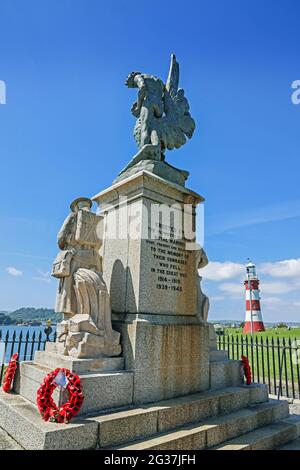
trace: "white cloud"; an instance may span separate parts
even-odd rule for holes
[[[263,311],[266,310],[273,311],[277,311],[282,310],[284,308],[286,312],[286,310],[293,305],[291,301],[282,298],[274,297],[263,297],[261,302]]]
[[[38,277],[33,277],[32,279],[36,281],[44,282],[46,283],[50,283],[51,281],[51,279],[50,278]]]
[[[296,320],[300,306],[300,301],[299,297],[300,289],[300,259],[295,258],[280,261],[261,263],[257,265],[257,273],[260,280],[261,301],[264,320],[269,321]],[[232,312],[235,312],[240,318],[245,300],[244,280],[246,276],[246,265],[229,261],[222,262],[214,261],[204,268],[198,271],[204,280],[204,290],[208,295],[211,301],[211,308],[210,313],[213,317],[218,316],[218,318],[232,318]],[[239,301],[239,308],[235,303]]]
[[[211,262],[204,268],[199,271],[201,275],[204,279],[217,281],[234,278],[245,274],[246,268],[244,264],[227,261],[223,262],[218,262]],[[261,273],[272,277],[283,278],[291,278],[300,279],[300,259],[292,259],[276,262],[263,263],[257,266],[258,275]]]
[[[18,276],[22,276],[23,274],[24,273],[20,270],[14,267],[10,266],[5,269],[7,273],[11,275],[16,277]]]
[[[38,269],[37,271],[39,274],[39,276],[33,277],[33,281],[34,280],[42,282],[49,283],[51,282],[50,272],[49,271],[45,272],[41,270]]]
[[[224,283],[219,285],[219,289],[235,297],[242,297],[244,294],[244,290],[243,285],[242,285],[238,283]]]
[[[295,284],[282,281],[277,281],[273,282],[262,282],[261,285],[261,291],[267,294],[284,294],[297,290],[299,290],[299,287]]]
[[[245,210],[237,212],[224,213],[212,215],[206,218],[206,228],[207,226],[206,234],[211,235],[222,233],[229,230],[240,228],[253,225],[261,224],[269,222],[285,220],[292,218],[300,217],[300,200],[293,200],[291,201],[284,201],[280,203],[267,206],[256,207],[246,211]]]
[[[219,295],[215,296],[211,296],[209,297],[210,301],[216,302],[218,301],[222,301],[226,298],[224,296],[220,296]]]
[[[263,302],[264,304],[277,305],[282,303],[282,300],[280,298],[276,297],[264,297]]]
[[[265,274],[267,274],[273,277],[296,278],[300,278],[300,259],[289,259],[291,260],[286,260],[278,262],[272,263],[264,263],[259,266],[259,271]]]
[[[204,279],[217,281],[229,279],[234,278],[241,275],[245,271],[245,267],[243,264],[235,263],[227,261],[228,262],[211,262],[204,268],[198,271]]]

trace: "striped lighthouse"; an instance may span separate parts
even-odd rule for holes
[[[251,261],[246,265],[247,276],[244,282],[245,289],[246,295],[246,318],[243,333],[253,333],[263,331],[265,331],[264,323],[263,323],[261,311],[260,302],[259,280],[256,273],[256,267]]]

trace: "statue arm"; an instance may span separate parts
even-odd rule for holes
[[[98,253],[98,257],[97,264],[98,264],[97,269],[98,272],[103,273],[103,269],[102,256],[99,254]]]
[[[198,269],[204,268],[204,267],[208,265],[209,261],[205,251],[203,250],[205,249],[202,249],[200,259],[198,265]]]
[[[68,236],[71,235],[71,228],[73,221],[74,215],[72,212],[65,220],[58,234],[58,245],[61,250],[64,250],[66,245],[68,241]]]
[[[143,85],[140,89],[138,93],[137,108],[139,112],[140,112],[143,102],[145,98],[146,92],[146,87]]]
[[[142,75],[137,75],[135,78],[135,82],[137,86],[139,89],[137,102],[135,102],[132,108],[132,112],[135,117],[138,117],[140,113],[142,105],[146,95],[146,87],[144,79]]]

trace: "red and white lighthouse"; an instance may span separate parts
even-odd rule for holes
[[[244,283],[246,295],[246,318],[243,333],[253,333],[258,332],[265,331],[264,323],[263,323],[260,304],[260,299],[259,280],[256,273],[256,266],[250,261],[246,267],[247,275],[246,279]]]

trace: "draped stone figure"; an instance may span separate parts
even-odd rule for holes
[[[198,270],[205,267],[209,263],[206,253],[202,247],[197,252],[196,261],[196,265],[197,287],[197,301],[198,309],[197,307],[199,317],[202,321],[207,322],[208,318],[209,306],[209,298],[203,293],[201,285],[202,278],[200,275]]]
[[[57,255],[52,268],[52,275],[60,279],[56,300],[55,311],[64,314],[64,319],[57,327],[57,341],[64,344],[64,354],[80,358],[105,356],[110,357],[119,355],[121,351],[120,340],[120,334],[112,329],[111,320],[111,311],[109,294],[102,276],[102,259],[99,253],[102,242],[100,234],[102,217],[91,212],[92,201],[87,198],[79,198],[71,203],[71,212],[63,223],[58,235],[58,245],[62,251]]]

